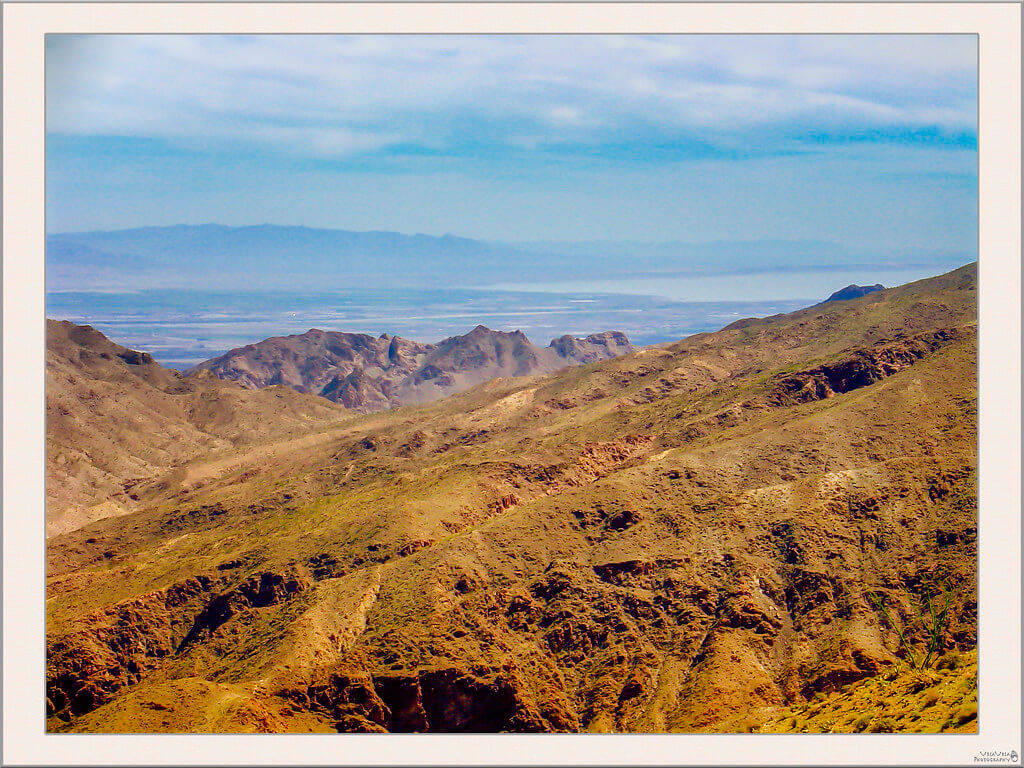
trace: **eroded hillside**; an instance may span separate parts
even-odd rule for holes
[[[103,520],[49,541],[48,700],[50,729],[84,731],[699,731],[735,728],[749,714],[799,706],[885,671],[900,647],[865,591],[881,594],[899,617],[912,615],[911,599],[933,582],[956,584],[944,644],[968,651],[976,643],[976,279],[973,265],[946,276],[765,320],[741,321],[721,331],[544,377],[500,379],[430,405],[365,416],[231,452],[230,460],[198,456],[181,469],[193,482],[168,477],[131,516]]]

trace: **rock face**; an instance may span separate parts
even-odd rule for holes
[[[929,640],[926,601],[949,608],[938,634],[944,659],[969,658],[977,640],[977,317],[975,268],[966,267],[939,278],[757,321],[542,377],[498,379],[418,408],[356,416],[325,400],[279,387],[254,392],[204,374],[227,393],[260,397],[278,391],[294,403],[345,414],[330,424],[311,422],[304,430],[181,462],[154,476],[131,515],[107,518],[49,540],[47,551],[48,730],[83,732],[467,732],[535,731],[612,732],[976,729],[970,672],[950,687],[939,669],[906,679],[887,678],[897,659],[918,653]],[[523,336],[478,330],[430,350],[435,368],[419,367],[428,383],[484,360],[511,373],[531,364]],[[124,403],[153,385],[117,368]],[[115,410],[100,398],[94,429],[121,427]]]
[[[877,291],[884,290],[883,284],[877,284],[869,286],[861,286],[852,284],[833,293],[824,303],[835,301],[842,301],[854,299]]]
[[[554,340],[545,349],[532,344],[521,331],[501,332],[479,325],[466,335],[450,337],[436,344],[419,343],[387,334],[376,336],[313,329],[301,335],[273,338],[232,351],[194,367],[189,375],[205,370],[253,389],[282,384],[301,392],[317,394],[357,412],[376,412],[400,405],[424,403],[465,390],[490,379],[550,373],[566,367],[601,361],[635,351],[624,334],[612,331],[579,338],[566,335]]]

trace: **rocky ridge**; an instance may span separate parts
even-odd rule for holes
[[[353,411],[368,413],[403,405],[426,403],[466,389],[493,378],[546,374],[571,366],[601,361],[634,351],[628,339],[621,332],[605,332],[581,338],[564,335],[543,348],[533,345],[521,331],[501,332],[479,325],[467,334],[450,337],[436,344],[421,343],[386,334],[378,336],[312,329],[304,334],[273,338],[231,351],[196,366],[189,374],[207,370],[220,378],[232,380],[254,389],[281,384],[301,392],[318,394]]]

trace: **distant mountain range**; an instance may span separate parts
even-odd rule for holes
[[[312,329],[304,334],[272,338],[228,352],[193,368],[190,375],[206,369],[220,378],[237,381],[250,389],[282,384],[301,392],[318,394],[357,412],[373,412],[401,405],[424,403],[461,391],[494,378],[550,373],[566,367],[604,360],[634,351],[626,335],[614,331],[591,335],[581,339],[567,335],[554,340],[544,349],[531,343],[522,331],[500,332],[479,325],[467,334],[450,337],[436,344],[421,343],[386,334],[378,336]]]
[[[973,259],[975,255],[957,252],[879,253],[856,252],[834,243],[811,241],[777,241],[688,243],[586,242],[499,243],[452,236],[407,235],[393,232],[360,232],[292,226],[264,225],[237,227],[211,224],[185,225],[50,235],[46,239],[47,287],[51,290],[194,288],[234,290],[342,287],[456,287],[575,278],[700,273],[705,274],[859,266],[952,266]]]
[[[47,265],[49,286],[86,285],[131,289],[141,287],[221,287],[235,289],[309,286],[327,280],[357,280],[362,283],[391,284],[419,283],[436,273],[437,283],[446,274],[475,274],[486,278],[515,253],[475,241],[451,236],[434,237],[383,232],[356,232],[266,225],[246,227],[233,227],[211,224],[199,226],[148,227],[128,230],[51,235],[47,239]]]

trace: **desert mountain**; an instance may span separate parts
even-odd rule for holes
[[[795,730],[798,717],[835,730],[874,729],[882,712],[918,682],[884,677],[906,650],[875,600],[881,602],[915,647],[925,640],[914,606],[928,590],[944,590],[950,601],[942,648],[969,656],[976,643],[977,505],[976,268],[972,265],[940,277],[771,318],[739,321],[720,331],[539,377],[493,380],[443,400],[306,427],[304,433],[234,448],[229,459],[197,455],[152,486],[131,515],[100,520],[48,542],[48,729],[85,732],[420,731],[640,731]],[[925,679],[957,730],[972,727],[968,673],[944,687]],[[899,700],[899,728],[946,727],[903,709],[926,705],[923,696]],[[163,393],[134,374],[118,381]],[[279,388],[300,404],[331,404]],[[870,718],[847,717],[851,700]],[[90,423],[99,432],[110,413]]]
[[[123,514],[136,508],[147,483],[187,460],[342,419],[345,411],[322,399],[300,395],[282,386],[257,393],[207,374],[188,378],[158,365],[149,354],[119,346],[91,327],[48,320],[46,362],[47,474],[47,534],[69,530],[101,517]],[[183,475],[174,482],[187,487],[188,481]]]
[[[301,392],[317,393],[354,411],[366,413],[402,405],[424,403],[465,390],[490,379],[550,373],[565,367],[605,360],[634,350],[622,332],[605,332],[580,339],[567,335],[554,340],[545,349],[532,344],[521,331],[505,333],[479,325],[465,335],[450,337],[436,344],[424,344],[389,335],[375,336],[313,329],[301,335],[273,338],[231,351],[199,365],[189,372],[209,371],[219,377],[234,380],[251,389],[282,384]]]

